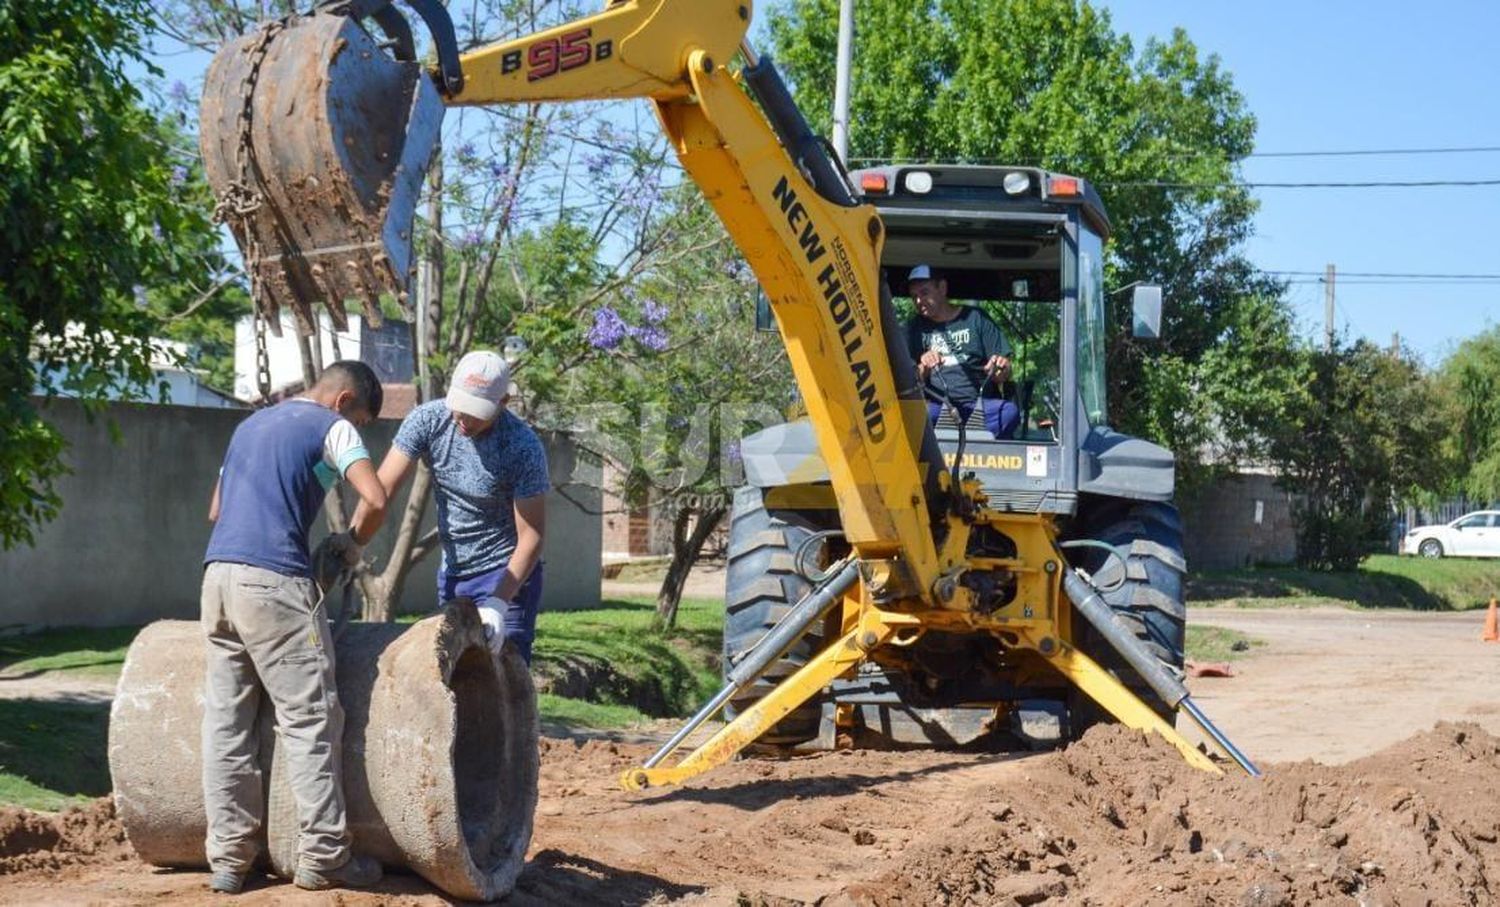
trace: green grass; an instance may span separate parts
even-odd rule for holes
[[[551,725],[566,728],[605,729],[627,727],[661,717],[680,717],[692,713],[718,689],[722,604],[716,601],[684,599],[675,630],[664,634],[652,628],[654,601],[645,598],[606,601],[597,609],[540,614],[533,666],[538,682],[560,679],[571,682],[573,695],[544,694],[539,697],[540,716]],[[109,792],[110,786],[106,758],[108,706],[14,699],[0,701],[0,802],[51,811]],[[0,672],[12,677],[54,674],[112,680],[119,675],[128,646],[140,628],[76,628],[0,637]]]
[[[720,680],[718,660],[721,636],[722,604],[716,601],[685,598],[680,607],[675,629],[665,634],[653,628],[654,604],[650,599],[609,600],[597,609],[543,612],[539,617],[533,660],[533,670],[539,682],[554,690],[541,701],[543,718],[584,727],[616,727],[654,718],[688,716],[716,691]]]
[[[1228,628],[1188,624],[1186,631],[1186,658],[1198,661],[1229,661],[1248,655],[1251,649],[1265,645],[1265,641]],[[1235,644],[1242,644],[1238,651]]]
[[[59,672],[74,676],[112,679],[118,676],[129,645],[139,631],[139,627],[114,627],[110,628],[72,628],[49,630],[36,633],[0,637],[0,673],[9,676],[34,676],[46,673]]]
[[[1487,606],[1490,597],[1500,595],[1500,561],[1456,558],[1428,559],[1375,554],[1354,571],[1329,573],[1286,567],[1267,567],[1203,573],[1189,577],[1187,599],[1196,606],[1265,607],[1309,607],[1320,606],[1411,609],[1416,610],[1465,610]]]
[[[566,729],[583,728],[605,730],[624,728],[642,724],[651,720],[650,716],[630,706],[597,703],[545,693],[538,695],[538,711],[543,724],[559,725]]]
[[[108,705],[13,699],[0,701],[0,802],[53,811],[108,793],[111,788],[107,762]]]

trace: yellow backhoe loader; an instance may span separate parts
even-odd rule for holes
[[[259,29],[219,51],[206,82],[201,135],[207,173],[246,261],[257,304],[274,327],[283,306],[309,331],[318,300],[341,326],[345,299],[361,300],[372,319],[381,293],[407,298],[415,202],[446,106],[616,98],[646,98],[683,166],[717,212],[760,282],[805,402],[808,419],[746,439],[748,486],[737,494],[730,543],[723,688],[657,755],[621,778],[629,788],[676,783],[725,762],[751,744],[804,745],[847,731],[913,741],[960,742],[1029,714],[1054,718],[1063,739],[1106,717],[1165,736],[1195,766],[1220,772],[1217,762],[1174,729],[1178,714],[1247,773],[1257,771],[1203,715],[1181,683],[1184,563],[1169,452],[1112,431],[1104,424],[1102,250],[1110,226],[1098,196],[1084,179],[1022,167],[892,166],[849,174],[808,126],[770,61],[747,44],[748,0],[614,0],[600,13],[460,56],[446,11],[436,0],[410,0],[437,51],[435,69],[416,62],[409,22],[388,0],[343,0]],[[890,300],[918,262],[944,268],[957,298],[1000,301],[1016,316],[1016,381],[1006,390],[1024,414],[1017,438],[980,441],[947,414],[934,427]],[[673,759],[690,732],[726,708],[733,719],[689,754]],[[1160,314],[1160,293],[1143,287],[1136,314],[1148,334]]]

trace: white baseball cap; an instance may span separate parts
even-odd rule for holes
[[[489,422],[496,417],[501,401],[509,393],[509,366],[502,357],[492,351],[473,351],[462,357],[453,373],[445,402],[450,410]]]
[[[908,276],[908,282],[919,280],[928,280],[935,279],[930,266],[926,264],[919,264],[912,269]]]

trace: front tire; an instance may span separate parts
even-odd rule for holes
[[[1419,546],[1418,551],[1421,556],[1427,558],[1441,558],[1444,554],[1443,546],[1437,539],[1425,539]]]
[[[1100,540],[1126,552],[1126,565],[1097,548],[1068,549],[1072,564],[1090,573],[1096,586],[1111,590],[1099,596],[1123,620],[1156,659],[1180,677],[1185,663],[1186,610],[1183,587],[1186,565],[1182,547],[1182,523],[1174,505],[1151,502],[1113,502],[1083,519],[1081,528],[1070,536]],[[1113,674],[1170,725],[1175,713],[1081,615],[1074,615],[1074,641],[1080,650]],[[1076,688],[1069,697],[1071,734],[1076,737],[1095,724],[1114,719],[1089,697]]]
[[[797,571],[793,562],[801,546],[814,532],[838,526],[837,511],[768,510],[764,501],[766,490],[752,486],[736,490],[732,509],[726,572],[726,604],[723,640],[724,675],[748,653],[762,637],[810,591],[813,585]],[[833,624],[815,625],[755,681],[730,702],[725,714],[728,718],[756,702],[806,664],[829,643]],[[822,714],[821,702],[816,697],[800,705],[758,739],[759,743],[790,746],[804,743],[818,736]],[[836,611],[828,621],[838,620]]]

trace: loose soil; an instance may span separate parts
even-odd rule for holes
[[[1380,752],[1338,767],[1302,762],[1269,765],[1259,782],[1234,773],[1216,777],[1190,768],[1162,741],[1117,727],[1100,727],[1063,752],[1027,757],[942,753],[841,752],[777,761],[736,762],[683,789],[627,794],[614,787],[617,774],[646,756],[649,747],[596,740],[543,740],[542,796],[531,860],[513,901],[523,904],[661,903],[786,905],[799,903],[880,905],[993,904],[1484,904],[1495,901],[1489,878],[1500,870],[1500,800],[1492,782],[1500,771],[1500,739],[1473,723],[1443,723]],[[155,870],[121,858],[107,800],[50,821],[7,813],[0,835],[7,864],[26,869],[7,878],[0,897],[5,903],[216,903],[205,892],[206,874]],[[376,893],[341,894],[340,904],[442,904],[418,880],[397,878]],[[329,896],[307,894],[265,880],[237,903],[331,903]],[[62,854],[27,850],[55,833]]]
[[[649,755],[651,740],[543,739],[540,800],[530,861],[512,902],[521,904],[882,905],[971,904],[1485,904],[1500,901],[1489,878],[1500,879],[1500,723],[1490,684],[1500,647],[1478,642],[1482,616],[1330,611],[1195,611],[1192,620],[1240,629],[1268,643],[1236,664],[1237,677],[1191,681],[1197,700],[1266,771],[1258,782],[1236,774],[1213,776],[1188,768],[1161,740],[1103,726],[1067,750],[1041,755],[862,751],[734,762],[678,788],[631,794],[616,788],[616,777]],[[0,903],[225,904],[206,893],[206,873],[154,869],[129,859],[101,800],[82,813],[95,820],[0,812]],[[375,894],[304,894],[279,881],[259,880],[236,904],[439,905],[447,902],[417,878],[392,876]],[[671,731],[672,721],[637,729],[648,738]]]

